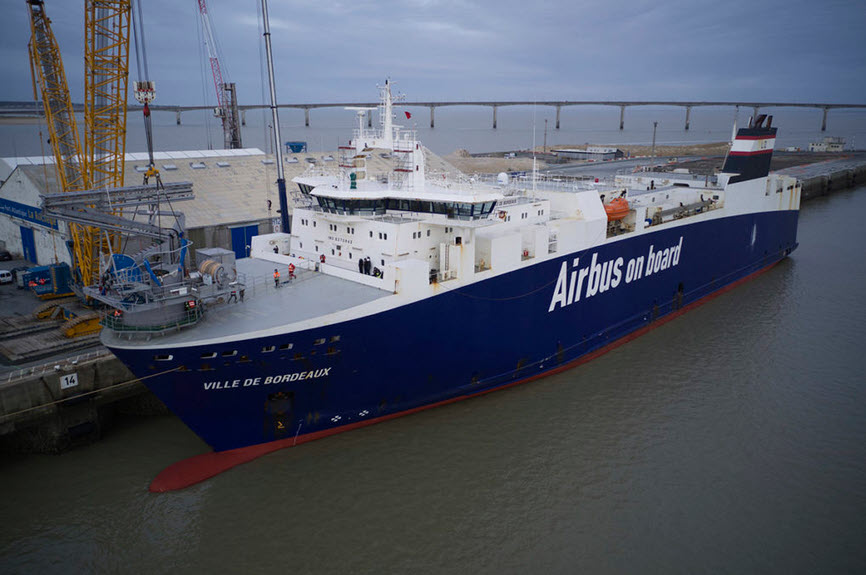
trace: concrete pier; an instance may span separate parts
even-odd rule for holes
[[[853,187],[866,182],[866,158],[861,153],[850,158],[823,162],[783,169],[777,172],[796,177],[800,180],[802,188],[801,196],[803,201]]]
[[[146,403],[158,406],[150,412],[166,413],[165,409],[115,356],[105,349],[6,374],[0,381],[0,446],[11,451],[50,453],[59,452],[77,444],[91,442],[99,438],[107,420],[113,413],[112,405],[137,397]]]

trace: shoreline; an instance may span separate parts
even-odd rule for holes
[[[529,171],[533,169],[532,149],[509,152],[500,152],[480,154],[470,154],[467,150],[459,149],[443,157],[447,161],[465,173],[486,173],[524,171]],[[659,161],[685,156],[712,157],[723,157],[729,149],[729,142],[714,142],[712,143],[672,145],[659,144],[655,145],[655,154]],[[535,147],[537,169],[543,170],[558,162],[550,152],[554,149],[583,149],[594,144],[573,145],[541,146]],[[629,157],[651,156],[653,146],[637,145],[605,144],[604,147],[621,149]],[[572,164],[581,164],[590,162],[586,160],[570,160],[563,163]],[[508,157],[510,154],[520,154],[520,157]]]
[[[44,117],[40,115],[23,115],[21,116],[0,116],[0,125],[36,125],[43,121]]]

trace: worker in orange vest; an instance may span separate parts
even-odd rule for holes
[[[290,263],[288,267],[289,276],[289,280],[291,280],[295,278],[294,272],[295,268],[294,264]]]
[[[277,288],[279,287],[280,275],[278,269],[275,269],[273,275],[276,289]]]

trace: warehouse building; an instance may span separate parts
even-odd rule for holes
[[[555,149],[553,152],[564,158],[578,160],[591,160],[600,161],[617,159],[624,157],[623,151],[613,147],[605,147],[589,146],[584,149]]]
[[[233,250],[237,257],[247,257],[251,236],[273,231],[273,222],[279,223],[275,161],[258,149],[155,152],[154,160],[163,182],[191,181],[196,199],[171,207],[184,213],[186,218],[187,235],[196,247],[220,247]],[[0,238],[5,241],[7,250],[33,263],[44,265],[57,262],[71,263],[71,257],[66,245],[68,231],[66,223],[50,219],[42,213],[40,194],[60,192],[53,157],[0,158]],[[126,154],[124,181],[128,185],[141,184],[148,162],[146,153]],[[294,160],[287,168],[287,179],[303,172],[304,162]]]

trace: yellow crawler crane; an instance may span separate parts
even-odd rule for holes
[[[82,191],[97,188],[123,186],[123,165],[125,149],[129,38],[131,11],[131,0],[85,0],[85,138],[83,152],[79,142],[78,131],[59,48],[52,31],[42,0],[26,0],[31,24],[30,56],[35,99],[37,83],[40,90],[57,172],[62,192]],[[100,256],[119,251],[119,235],[69,221],[68,226],[73,245],[73,261],[74,279],[79,287],[98,283]],[[70,337],[99,330],[97,317],[79,317],[66,333]],[[66,318],[78,316],[70,307],[63,312]]]
[[[128,66],[131,8],[131,0],[85,0],[85,129],[84,151],[91,188],[120,187],[124,185],[124,163],[126,131],[126,102],[128,90]],[[117,253],[120,248],[119,235],[105,231],[100,237],[99,245],[90,247],[88,253],[94,255],[89,262],[89,274],[82,273],[84,285],[95,285],[99,271],[98,258],[100,254]],[[118,210],[114,215],[122,215]]]
[[[45,12],[44,3],[40,0],[27,0],[31,29],[30,55],[31,69],[34,75],[34,98],[38,99],[35,84],[39,85],[59,182],[62,192],[77,191],[90,189],[86,158],[81,152],[76,119],[73,110],[59,48],[50,26],[50,21]],[[80,272],[82,281],[89,276],[88,247],[92,245],[88,228],[70,223],[69,229],[73,242],[73,267]]]

